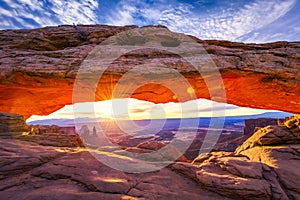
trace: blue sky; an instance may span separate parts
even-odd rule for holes
[[[140,26],[155,24],[167,25],[170,30],[190,34],[198,37],[201,39],[216,39],[247,42],[269,42],[281,40],[294,41],[300,41],[300,0],[226,0],[213,1],[211,0],[195,0],[193,1],[181,0],[99,0],[8,0],[0,0],[0,29],[38,28],[39,27],[63,24],[98,24],[121,25],[130,25],[134,24]]]

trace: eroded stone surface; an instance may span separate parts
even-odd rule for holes
[[[1,199],[178,199],[182,198],[197,199],[200,197],[204,199],[223,199],[223,197],[200,187],[198,183],[167,168],[159,169],[157,171],[139,174],[131,173],[126,173],[105,165],[106,161],[116,157],[116,162],[121,163],[120,161],[131,159],[124,154],[125,150],[121,153],[119,148],[107,146],[98,146],[90,151],[94,152],[91,154],[84,146],[78,134],[56,133],[50,133],[54,130],[61,131],[56,127],[46,126],[43,133],[37,132],[36,134],[34,129],[31,134],[23,134],[23,132],[6,132],[0,134],[0,189]],[[150,151],[155,151],[166,145],[161,142],[146,142],[137,146],[136,149],[146,149]],[[13,122],[24,124],[24,119],[19,115],[7,114],[4,116],[16,116]],[[156,159],[156,161],[163,160],[165,155],[161,154]],[[171,149],[176,155],[179,155],[177,149]],[[34,126],[38,129],[42,126]],[[103,155],[98,158],[97,155]]]
[[[245,141],[241,146],[237,148],[236,152],[239,153],[248,149],[252,148],[256,146],[274,146],[282,144],[300,144],[299,118],[297,117],[290,117],[292,118],[287,118],[287,119],[284,123],[284,125],[279,126],[273,125],[267,126],[258,130],[258,131]]]
[[[132,40],[139,45],[145,42],[142,38],[143,28],[133,30],[136,26],[118,27],[96,25],[92,26],[68,26],[50,27],[32,30],[0,30],[0,105],[1,111],[19,113],[27,118],[33,114],[48,114],[72,102],[73,86],[75,78],[81,63],[96,45],[107,39],[108,37],[124,31],[132,30],[131,37],[127,38],[121,38],[118,42],[122,45],[131,44]],[[261,108],[284,110],[296,113],[300,112],[299,77],[299,42],[280,42],[265,44],[247,44],[224,41],[204,41],[191,37],[205,48],[221,73],[225,88],[227,101],[237,105]],[[169,66],[181,73],[194,89],[197,98],[211,98],[205,82],[205,77],[198,74],[188,63],[178,56],[158,50],[143,49],[123,55],[115,60],[111,67],[103,77],[96,91],[95,100],[111,99],[111,93],[120,77],[133,67],[149,63]],[[178,101],[174,96],[173,92],[164,87],[154,84],[147,84],[140,87],[132,93],[132,97],[157,103],[162,102]],[[158,42],[163,46],[175,46],[178,41],[172,39],[175,33],[167,32],[165,27],[153,27],[153,29],[158,28],[153,35],[154,42]],[[171,84],[178,82],[177,78],[166,76],[165,72],[161,71],[160,78]],[[138,75],[134,82],[139,83],[142,79]],[[140,72],[148,71],[141,67]],[[81,97],[83,102],[86,94]],[[213,98],[218,101],[218,96]],[[220,101],[225,101],[221,97]]]
[[[251,160],[256,162],[260,162],[272,167],[276,173],[283,189],[285,189],[286,193],[290,199],[295,199],[300,198],[300,190],[299,186],[300,182],[299,172],[300,160],[300,140],[299,117],[291,117],[286,119],[283,126],[269,126],[259,130],[242,145],[235,151],[238,153],[247,156]]]
[[[0,111],[0,133],[3,132],[14,132],[27,131],[30,129],[26,124],[24,120],[24,117],[20,115],[11,113],[1,113]]]
[[[283,125],[265,127],[259,130],[249,138],[234,152],[214,152],[198,156],[192,163],[184,162],[177,162],[154,172],[142,173],[127,173],[109,167],[101,162],[113,158],[117,161],[128,160],[124,151],[114,147],[107,146],[91,149],[94,155],[101,154],[100,161],[91,155],[86,149],[79,145],[77,147],[70,145],[75,138],[73,134],[49,133],[38,135],[22,135],[22,132],[0,133],[0,188],[1,198],[6,199],[110,199],[231,199],[271,199],[280,200],[300,198],[299,177],[300,160],[299,125],[299,115],[285,119]],[[145,142],[133,147],[127,148],[127,150],[134,149],[136,153],[152,152],[164,147],[162,142]],[[156,161],[163,160],[162,154]]]
[[[299,128],[299,116],[295,116],[287,119],[282,126],[268,126],[259,130],[249,138],[237,149],[235,153],[215,152],[204,155],[200,155],[194,160],[192,164],[186,163],[176,163],[171,166],[174,171],[178,171],[201,183],[205,188],[231,198],[242,199],[300,199],[300,178],[299,173],[300,161]]]
[[[6,199],[111,199],[177,199],[181,198],[196,199],[200,197],[204,199],[224,199],[221,196],[208,191],[202,188],[194,181],[190,179],[165,168],[155,172],[140,174],[130,174],[115,170],[103,164],[93,157],[87,150],[80,148],[53,147],[38,145],[28,142],[9,139],[0,139],[1,146],[0,153],[1,160],[0,173],[1,178],[0,183],[0,188],[1,198]]]

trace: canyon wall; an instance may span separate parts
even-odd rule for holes
[[[73,26],[66,25],[55,27],[49,27],[31,30],[0,30],[0,111],[23,114],[26,119],[34,114],[46,115],[62,107],[67,104],[71,104],[75,80],[81,64],[93,49],[111,36],[124,32],[132,31],[134,43],[144,43],[142,36],[144,30],[149,27],[139,28],[135,26],[118,27],[102,25],[83,25]],[[226,101],[233,104],[257,108],[274,109],[296,113],[300,113],[300,42],[279,42],[264,44],[245,44],[226,41],[208,40],[201,40],[191,36],[187,36],[204,48],[220,72],[226,94],[226,99],[220,97],[219,101]],[[138,71],[146,71],[145,69],[137,66],[147,63],[161,64],[169,66],[182,74],[192,87],[192,91],[197,98],[211,98],[204,75],[200,74],[191,67],[189,62],[174,54],[156,49],[145,48],[144,50],[130,52],[118,57],[104,73],[97,86],[97,91],[89,91],[95,94],[95,100],[101,100],[110,99],[115,85],[126,72],[136,65]],[[171,101],[175,102],[179,101],[171,90],[158,84],[149,82],[133,91],[131,97],[158,103]],[[175,46],[177,41],[173,39],[175,35],[184,36],[179,34],[168,31],[166,27],[158,26],[151,27],[158,30],[154,39],[159,41],[163,46]],[[176,85],[177,78],[164,75],[164,72],[159,72],[166,83]],[[121,38],[118,42],[124,45],[132,45],[132,41]],[[136,76],[134,82],[139,82],[142,76]],[[83,102],[86,94],[82,94]]]

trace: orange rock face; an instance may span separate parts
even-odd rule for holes
[[[128,70],[145,63],[164,64],[177,71],[187,80],[191,87],[183,91],[194,93],[196,98],[205,98],[222,101],[242,106],[257,108],[274,109],[300,114],[300,42],[281,42],[265,44],[247,44],[224,41],[204,41],[191,37],[199,44],[204,47],[220,72],[226,94],[226,99],[212,98],[207,87],[206,78],[190,68],[188,63],[176,55],[161,51],[148,49],[141,51],[131,52],[116,59],[98,82],[96,91],[88,91],[82,95],[82,101],[86,100],[87,93],[91,93],[95,96],[94,100],[103,100],[111,98],[115,85]],[[117,27],[95,25],[93,26],[68,26],[50,27],[32,30],[22,30],[0,31],[0,111],[23,114],[26,119],[34,114],[46,115],[72,102],[73,92],[76,75],[81,63],[93,49],[96,45],[113,35],[136,28],[135,26]],[[176,94],[170,88],[151,82],[151,77],[147,79],[146,75],[138,75],[131,81],[136,83],[145,80],[149,80],[147,84],[140,85],[133,90],[129,97],[160,103],[179,101]],[[170,85],[179,85],[176,77],[171,77],[161,71],[160,78]],[[174,45],[170,39],[173,33],[169,31],[158,36],[164,40],[161,44]],[[142,27],[133,34],[142,33]],[[120,96],[128,95],[125,90]],[[163,27],[153,27],[161,29],[168,30]],[[138,71],[145,71],[141,66]],[[122,42],[127,44],[123,37]]]

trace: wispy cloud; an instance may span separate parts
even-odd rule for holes
[[[171,30],[195,35],[203,39],[213,39],[234,40],[256,29],[266,26],[284,15],[293,7],[296,2],[295,0],[275,1],[260,0],[246,5],[244,7],[233,10],[228,8],[201,18],[197,13],[191,11],[191,5],[186,6],[182,4],[175,8],[163,11],[163,17],[159,18],[159,23],[162,24],[167,25]]]
[[[114,25],[130,25],[135,24],[140,26],[144,25],[157,24],[161,16],[163,11],[172,7],[175,2],[176,5],[176,1],[172,0],[167,1],[165,0],[161,0],[149,2],[144,1],[140,0],[121,0],[118,4],[115,9],[108,13],[106,23]]]
[[[300,13],[299,11],[300,7],[300,3],[296,3],[296,4],[287,14],[275,21],[266,26],[262,27],[240,37],[238,40],[246,42],[268,42],[284,40],[289,41],[299,41],[300,35]]]
[[[216,39],[236,41],[240,41],[244,39],[243,36],[260,30],[283,16],[291,10],[296,3],[296,0],[275,0],[271,1],[267,0],[258,0],[241,4],[237,3],[231,3],[226,6],[222,5],[220,8],[216,7],[208,12],[209,8],[202,5],[202,1],[191,3],[183,3],[176,0],[168,1],[159,1],[155,3],[146,3],[145,1],[137,0],[121,0],[117,5],[113,11],[109,12],[106,23],[114,25],[124,25],[135,24],[139,25],[158,24],[166,25],[171,31],[180,32],[193,35],[203,39]],[[272,27],[270,27],[271,30],[268,36],[263,34],[266,40],[273,38],[284,37],[284,35],[274,37],[274,32],[272,32]]]
[[[98,0],[87,0],[79,1],[63,0],[65,1],[57,0],[45,0],[41,1],[37,0],[2,0],[2,2],[0,5],[0,15],[1,19],[0,24],[0,29],[32,28],[52,25],[63,24],[91,24],[97,22],[97,17],[95,11],[98,7]]]
[[[297,36],[299,25],[299,0],[276,0],[232,1],[228,0],[220,1],[207,0],[203,1],[159,0],[154,1],[132,0],[121,0],[117,1],[109,0],[81,0],[0,0],[0,29],[33,28],[52,25],[65,24],[88,24],[103,23],[113,25],[130,25],[134,24],[140,26],[156,24],[166,25],[171,30],[177,32],[181,32],[193,35],[203,39],[218,39],[235,41],[256,42],[262,42],[278,40],[295,40],[299,34]],[[298,10],[291,11],[296,4],[298,6]],[[289,13],[289,18],[281,19]],[[290,28],[286,30],[287,22]],[[279,22],[280,27],[275,23]]]

